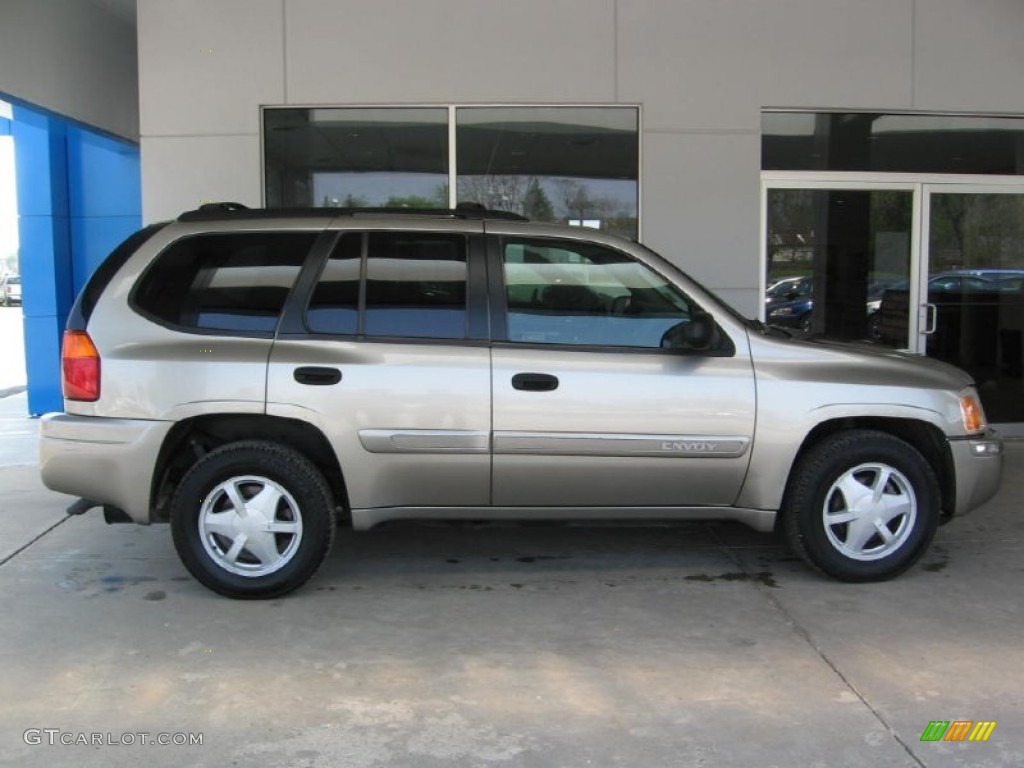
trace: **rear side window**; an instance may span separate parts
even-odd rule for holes
[[[369,337],[400,337],[446,339],[464,339],[467,335],[467,238],[462,235],[410,232],[345,233],[327,262],[309,304],[306,321],[310,331],[345,335],[360,334]]]
[[[136,232],[120,244],[100,265],[88,280],[85,286],[78,296],[69,316],[67,326],[68,330],[84,330],[98,300],[114,276],[135,252],[156,233],[166,226],[166,222],[159,222]]]
[[[288,294],[317,235],[311,232],[208,234],[183,238],[170,245],[154,262],[141,279],[133,298],[136,309],[157,320],[181,327],[207,331],[274,332]]]

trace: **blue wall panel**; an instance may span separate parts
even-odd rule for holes
[[[14,138],[17,192],[19,216],[19,267],[22,277],[26,364],[29,388],[28,407],[32,415],[62,408],[59,393],[59,365],[61,328],[70,306],[73,291],[71,269],[70,230],[66,166],[66,129],[62,120],[16,105],[13,111],[12,134]]]
[[[72,272],[76,294],[82,288],[89,277],[112,250],[132,233],[139,229],[139,216],[124,216],[120,217],[75,217],[70,220],[71,232]]]
[[[59,366],[62,331],[75,296],[108,252],[141,226],[141,192],[138,148],[43,111],[15,104],[11,132],[14,137],[19,215],[19,256],[23,290],[29,410],[32,414],[63,410]]]
[[[68,180],[71,223],[72,275],[76,295],[96,268],[117,245],[141,226],[141,192],[139,148],[76,126],[68,129]]]
[[[31,316],[25,315],[24,319],[26,366],[28,373],[29,412],[34,415],[63,409],[63,401],[61,389],[60,346],[67,315]]]

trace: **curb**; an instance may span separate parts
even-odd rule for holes
[[[0,399],[19,394],[26,391],[28,387],[25,385],[19,385],[17,386],[0,389]]]

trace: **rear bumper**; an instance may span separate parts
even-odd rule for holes
[[[1003,460],[1003,448],[1001,438],[992,430],[983,435],[967,438],[950,440],[949,444],[955,469],[956,487],[955,515],[962,515],[984,504],[998,492],[1001,483]]]
[[[40,419],[40,470],[43,483],[52,490],[85,498],[122,509],[137,523],[148,523],[150,519],[150,499],[152,475],[161,446],[173,422],[75,416],[62,413],[50,413]]]

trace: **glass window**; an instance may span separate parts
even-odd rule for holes
[[[590,107],[556,106],[466,107],[456,109],[455,148],[449,146],[449,107],[370,107],[268,108],[263,111],[264,182],[266,207],[379,207],[448,208],[451,198],[526,215],[531,219],[600,228],[635,238],[638,233],[639,111],[636,107]],[[450,196],[449,173],[457,177],[456,194]]]
[[[146,272],[133,295],[134,306],[142,312],[161,321],[189,328],[230,331],[272,332],[275,328],[284,303],[302,264],[316,237],[317,233],[261,233],[213,234],[183,238],[169,246]]]
[[[317,332],[349,335],[358,333],[359,294],[361,261],[363,236],[357,232],[343,235],[325,265],[310,301],[306,318],[308,329]]]
[[[620,107],[461,107],[456,111],[457,189],[459,200],[478,202],[487,207],[520,213],[535,221],[551,221],[604,229],[635,238],[637,234],[639,147],[637,109]]]
[[[592,244],[552,240],[506,240],[503,247],[508,319],[509,341],[530,343],[660,348],[667,330],[690,319],[694,309],[686,296],[651,269],[623,254]]]
[[[762,116],[762,169],[767,170],[803,170],[1015,175],[1024,174],[1024,118],[946,115],[851,113],[765,112]]]
[[[926,350],[928,355],[966,370],[977,383],[985,412],[993,422],[1024,422],[1024,242],[1024,194],[1013,192],[1000,193],[932,192],[925,207],[929,217],[928,268],[930,276],[926,299],[932,306],[932,333],[927,335]]]
[[[765,313],[767,323],[795,334],[817,334],[843,341],[863,340],[904,349],[908,344],[906,287],[909,280],[913,193],[901,190],[839,190],[769,189],[767,195],[767,249]]]
[[[266,207],[448,207],[448,110],[444,108],[276,108],[263,111],[265,193]]]
[[[453,339],[466,338],[467,303],[467,240],[461,235],[403,232],[369,234],[366,279],[364,331],[367,336],[396,336]]]

